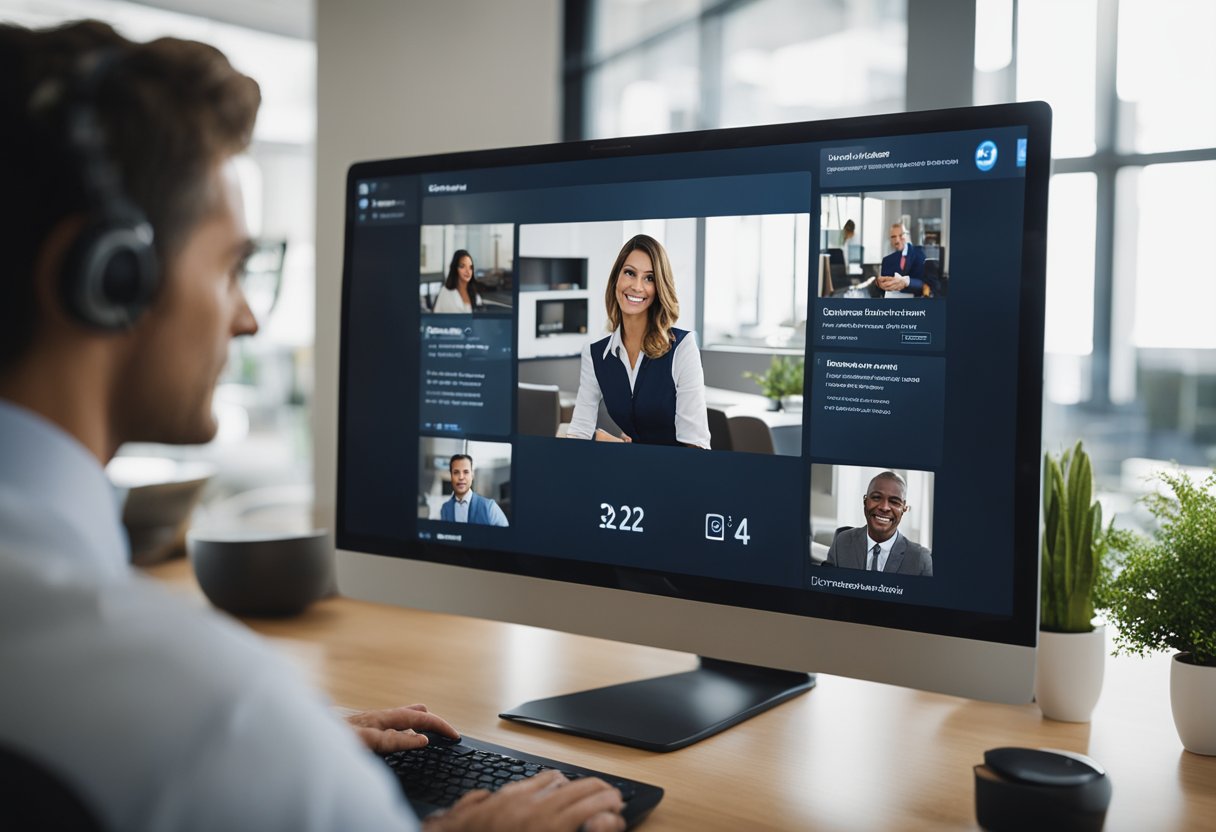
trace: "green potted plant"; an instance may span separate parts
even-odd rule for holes
[[[1043,495],[1044,527],[1041,545],[1041,593],[1039,646],[1036,658],[1035,700],[1047,718],[1073,722],[1087,722],[1101,692],[1105,660],[1105,626],[1093,624],[1097,598],[1108,576],[1101,506],[1092,500],[1093,476],[1089,457],[1080,442],[1057,457],[1045,453]]]
[[[1179,736],[1186,750],[1205,755],[1216,755],[1216,472],[1197,482],[1183,472],[1165,472],[1155,475],[1172,493],[1153,493],[1143,500],[1159,524],[1152,539],[1122,530],[1111,535],[1111,548],[1120,554],[1121,569],[1111,581],[1105,604],[1115,632],[1116,652],[1144,655],[1153,651],[1174,650],[1170,681],[1172,713]]]
[[[804,359],[787,356],[774,355],[768,369],[762,373],[744,372],[743,376],[756,382],[765,396],[772,400],[773,404],[770,409],[774,410],[782,408],[794,412],[801,409],[804,380]]]

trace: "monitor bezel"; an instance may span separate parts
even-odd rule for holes
[[[339,552],[339,577],[350,572],[351,556],[372,556],[458,569],[447,573],[454,580],[469,580],[468,570],[544,580],[548,591],[565,584],[624,591],[683,601],[837,623],[1025,647],[1036,645],[1038,625],[1038,541],[1046,241],[1051,111],[1042,101],[1015,104],[543,145],[360,162],[351,166],[347,176],[338,395],[338,452],[335,539]],[[533,555],[356,534],[345,528],[345,434],[350,328],[345,325],[350,299],[354,218],[352,208],[357,180],[476,169],[875,138],[887,136],[953,132],[1000,127],[1025,127],[1028,135],[1025,186],[1017,380],[1017,430],[1014,452],[1012,615],[1007,616],[841,596],[804,589],[791,589]],[[529,623],[538,619],[523,609],[517,613],[498,612],[490,616]]]

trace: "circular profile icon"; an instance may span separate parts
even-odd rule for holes
[[[995,166],[998,155],[997,145],[992,141],[988,140],[983,142],[977,147],[975,155],[975,162],[978,169],[983,172],[989,171]]]

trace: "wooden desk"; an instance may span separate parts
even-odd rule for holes
[[[296,662],[338,705],[361,709],[424,702],[471,736],[664,786],[667,795],[643,830],[872,829],[975,829],[972,769],[987,748],[1005,745],[1062,748],[1091,755],[1108,769],[1115,789],[1106,830],[1216,829],[1216,759],[1183,751],[1169,713],[1168,657],[1109,659],[1103,694],[1090,725],[1046,721],[1035,707],[995,705],[821,674],[815,690],[699,744],[668,754],[656,754],[514,725],[497,719],[498,711],[529,699],[689,669],[696,663],[689,655],[518,626],[395,608],[335,597],[318,603],[296,619],[246,621]],[[178,560],[149,569],[192,603],[205,604],[186,561]]]

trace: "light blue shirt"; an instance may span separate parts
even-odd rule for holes
[[[471,491],[470,495],[466,495],[463,499],[453,495],[452,500],[453,500],[454,516],[455,522],[464,523],[468,523],[468,517]]]
[[[246,628],[202,606],[185,602],[131,568],[117,498],[97,460],[75,438],[36,415],[0,399],[0,744],[44,763],[61,776],[109,830],[417,830],[417,824],[391,774],[303,682],[292,667]]]

